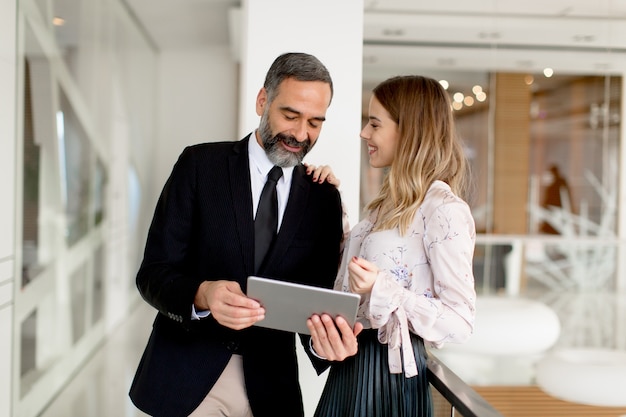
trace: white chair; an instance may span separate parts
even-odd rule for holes
[[[536,378],[537,385],[548,394],[563,400],[593,406],[616,407],[626,407],[626,351],[609,349],[593,348],[579,348],[577,349],[562,349],[552,352],[545,356],[537,363]]]

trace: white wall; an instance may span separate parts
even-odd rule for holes
[[[226,45],[198,49],[161,51],[159,65],[159,99],[157,129],[156,160],[153,169],[151,196],[146,203],[153,207],[164,184],[171,171],[173,165],[185,146],[197,143],[240,139],[236,131],[238,89],[237,82],[237,65],[232,58],[230,48]]]
[[[360,177],[360,141],[359,134],[361,126],[363,1],[345,1],[319,0],[304,8],[302,3],[289,0],[269,0],[261,1],[243,1],[241,20],[241,98],[239,132],[247,132],[259,125],[255,109],[256,96],[263,83],[266,71],[277,56],[287,51],[297,51],[310,53],[318,57],[329,69],[334,82],[334,96],[320,137],[314,148],[306,158],[306,162],[330,165],[341,180],[342,197],[352,225],[358,222]]]
[[[0,408],[0,416],[9,416],[11,411],[12,391],[11,381],[12,373],[13,308],[15,244],[14,240],[15,198],[15,143],[13,139],[15,135],[16,35],[16,1],[5,1],[0,3],[0,139],[0,195],[3,201],[0,205],[0,269],[0,341]]]

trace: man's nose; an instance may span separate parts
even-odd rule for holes
[[[296,127],[294,127],[293,131],[293,135],[296,139],[299,142],[303,142],[307,140],[308,138],[308,134],[307,123],[304,119],[303,121],[299,122]]]

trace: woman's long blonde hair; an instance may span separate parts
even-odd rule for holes
[[[384,81],[374,88],[373,94],[399,126],[399,140],[394,159],[377,197],[367,205],[367,210],[378,211],[376,223],[374,230],[384,230],[398,227],[401,234],[405,233],[431,184],[437,179],[449,184],[454,193],[462,197],[466,189],[468,165],[460,142],[456,135],[453,112],[448,94],[437,80],[421,76],[397,76]]]

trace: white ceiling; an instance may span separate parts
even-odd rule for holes
[[[530,72],[539,72],[549,66],[562,73],[587,73],[626,72],[626,0],[449,0],[443,1],[421,0],[364,0],[364,84],[375,83],[386,77],[402,73],[436,73],[440,78],[446,74],[482,74],[493,69]],[[160,50],[229,43],[229,9],[239,7],[240,0],[125,0]]]

